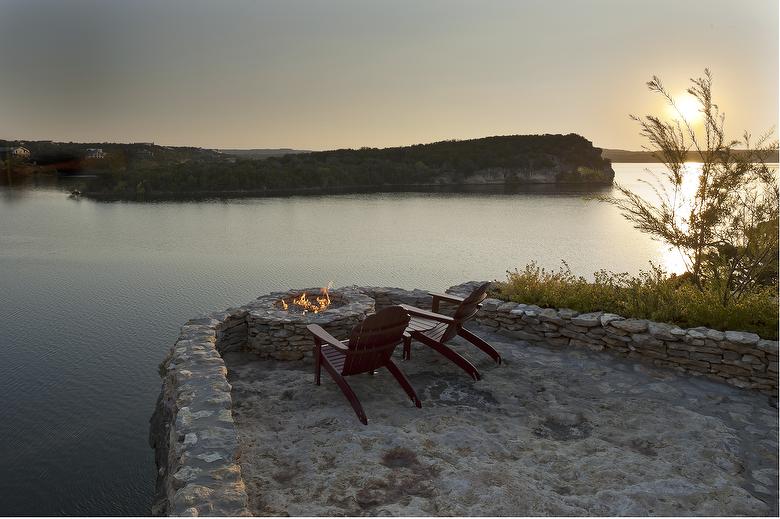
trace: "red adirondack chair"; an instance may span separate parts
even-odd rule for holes
[[[468,297],[462,298],[447,294],[431,293],[432,299],[432,311],[427,311],[408,305],[399,305],[412,316],[407,329],[409,336],[404,343],[404,358],[408,360],[411,356],[411,339],[416,340],[430,347],[443,355],[467,372],[476,380],[482,378],[474,365],[461,355],[444,344],[457,335],[465,339],[490,356],[497,364],[501,364],[501,356],[491,345],[470,331],[464,328],[464,323],[473,318],[477,313],[483,300],[487,298],[487,293],[490,283],[484,283],[476,288]],[[452,317],[444,315],[438,313],[440,301],[447,301],[459,305]]]
[[[339,341],[318,325],[312,323],[306,327],[314,335],[315,383],[320,386],[321,367],[325,368],[347,398],[362,423],[367,425],[367,417],[358,399],[345,377],[362,373],[371,373],[382,367],[387,368],[417,407],[421,408],[421,402],[408,380],[391,358],[394,349],[404,341],[405,331],[410,319],[409,315],[400,306],[392,306],[368,317],[354,327],[348,341]]]

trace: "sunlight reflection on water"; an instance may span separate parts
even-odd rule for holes
[[[699,183],[699,177],[702,170],[702,163],[690,162],[684,164],[680,188],[676,193],[670,182],[664,178],[664,174],[659,170],[660,166],[656,165],[653,175],[655,180],[650,182],[655,184],[658,194],[665,199],[665,203],[675,209],[675,222],[682,231],[688,231],[691,210],[694,206],[695,198]],[[661,265],[668,273],[681,274],[687,270],[688,262],[679,249],[670,247],[665,244],[659,244],[659,251],[661,258]],[[657,201],[656,196],[647,196],[648,201]]]
[[[671,248],[663,244],[658,246],[662,261],[661,265],[666,272],[676,274],[682,274],[688,269],[683,255],[677,249]]]

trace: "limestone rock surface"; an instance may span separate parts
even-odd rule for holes
[[[241,448],[241,469],[253,515],[621,515],[658,516],[676,515],[778,515],[778,411],[768,396],[582,349],[548,349],[482,330],[478,332],[501,351],[505,362],[498,367],[473,347],[457,340],[455,347],[473,361],[484,377],[476,383],[441,356],[415,343],[411,361],[397,361],[423,400],[423,408],[415,408],[387,372],[348,378],[368,414],[369,426],[362,426],[334,382],[324,372],[321,386],[314,386],[310,362],[257,361],[243,353],[225,354],[234,403],[233,412]],[[647,325],[630,324],[630,333],[645,333]]]

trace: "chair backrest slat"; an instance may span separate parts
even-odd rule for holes
[[[350,350],[347,354],[341,375],[347,375],[367,372],[378,368],[386,364],[396,346],[403,341],[403,333],[407,326],[410,318],[407,312],[399,306],[391,306],[375,314],[369,316],[353,328],[347,345]]]
[[[450,325],[441,338],[442,343],[454,337],[465,322],[473,318],[477,313],[479,309],[479,304],[487,298],[487,291],[491,283],[487,282],[479,286],[468,296],[460,304],[453,315],[454,322]]]

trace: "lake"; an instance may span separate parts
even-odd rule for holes
[[[148,424],[160,386],[157,368],[184,321],[201,313],[239,305],[270,291],[313,286],[374,285],[441,290],[466,280],[503,279],[506,271],[533,261],[556,269],[565,259],[575,273],[587,275],[600,268],[635,273],[652,261],[676,270],[679,266],[662,247],[633,229],[614,208],[576,192],[510,194],[396,193],[157,203],[99,202],[69,199],[62,190],[52,187],[18,189],[1,187],[0,196],[0,391],[3,396],[0,414],[0,515],[147,515],[152,501],[156,471],[152,451],[147,444]],[[646,164],[615,164],[616,181],[647,191],[638,181]]]

